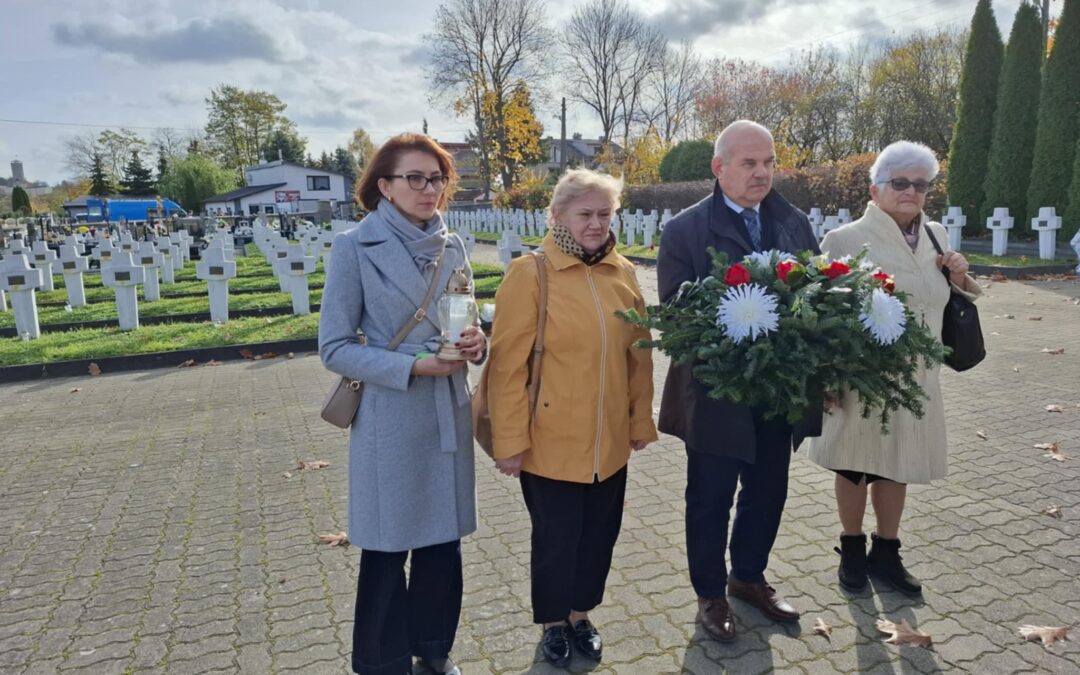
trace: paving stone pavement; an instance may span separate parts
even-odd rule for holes
[[[347,673],[358,550],[317,545],[317,535],[346,527],[346,435],[317,418],[322,395],[333,379],[312,354],[294,358],[10,384],[0,390],[0,673]],[[835,584],[837,522],[830,474],[796,454],[785,518],[768,573],[775,587],[804,613],[799,625],[774,625],[747,604],[734,600],[740,638],[726,645],[709,640],[694,623],[695,601],[686,570],[683,522],[684,451],[670,436],[632,457],[624,523],[604,603],[592,616],[607,642],[601,665],[574,661],[571,670],[629,674],[790,673],[1080,672],[1077,639],[1048,649],[1018,637],[1018,624],[1075,625],[1080,621],[1080,311],[1077,282],[995,283],[980,303],[989,350],[988,361],[966,374],[943,374],[950,438],[950,476],[934,486],[912,487],[903,529],[905,561],[925,585],[922,600],[911,600],[885,588],[846,596]],[[529,525],[517,484],[478,462],[479,530],[464,541],[466,595],[454,655],[466,674],[552,672],[537,660],[538,629],[530,624],[528,579]],[[887,645],[873,625],[877,618],[904,619],[934,636],[933,650]],[[1074,460],[1054,462],[1032,445],[1053,440]],[[818,616],[836,627],[830,641],[812,632]],[[330,461],[323,471],[297,471],[298,460]],[[641,268],[643,287],[655,294],[655,273]],[[1063,519],[1039,514],[1051,503],[1063,507]],[[657,355],[657,401],[667,361]],[[1063,355],[1042,354],[1042,348],[1066,347]],[[1046,412],[1048,404],[1061,404],[1063,413]]]

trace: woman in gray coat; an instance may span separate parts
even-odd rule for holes
[[[438,350],[440,332],[435,308],[454,270],[461,268],[472,278],[467,255],[459,236],[449,234],[438,211],[446,207],[457,179],[451,156],[428,136],[406,133],[392,138],[377,152],[356,187],[361,201],[371,212],[356,228],[335,237],[322,301],[319,337],[321,359],[330,371],[365,382],[362,401],[349,437],[349,539],[362,549],[355,612],[352,664],[355,673],[397,675],[412,672],[412,656],[417,656],[435,673],[459,673],[449,656],[458,624],[462,593],[460,539],[476,529],[473,443],[465,361],[443,361],[431,355]],[[439,257],[444,256],[434,298],[421,321],[394,351],[387,349],[394,337],[416,314],[437,269]],[[481,362],[487,348],[482,332],[469,327],[458,344],[469,360]],[[410,577],[407,583],[403,565],[411,552]]]

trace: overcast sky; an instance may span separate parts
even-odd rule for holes
[[[313,155],[345,143],[355,127],[364,127],[377,142],[403,130],[419,131],[426,116],[431,134],[445,141],[461,141],[469,124],[445,105],[429,103],[423,74],[424,38],[439,0],[4,0],[0,34],[0,176],[10,176],[9,161],[21,158],[28,179],[55,183],[70,176],[63,162],[63,139],[76,134],[124,126],[152,137],[154,126],[197,130],[205,124],[205,97],[211,88],[221,83],[272,91],[288,105],[286,114],[296,122]],[[967,26],[977,0],[630,0],[674,41],[690,38],[702,55],[738,57],[783,64],[798,50],[822,43],[842,48],[851,43],[943,25]],[[600,127],[586,110],[570,108],[567,131],[595,137]],[[548,0],[549,18],[557,29],[584,0]],[[558,135],[557,97],[563,95],[557,84],[551,87],[555,99],[539,110],[546,134]],[[995,10],[1004,35],[1021,0],[996,1]]]

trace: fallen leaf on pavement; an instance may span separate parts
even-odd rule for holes
[[[1041,321],[1043,317],[1039,316],[1030,316],[1029,315],[1028,320],[1033,321]]]
[[[300,461],[298,464],[298,468],[302,470],[318,470],[330,466],[329,462],[318,460],[313,461]]]
[[[89,364],[88,371],[91,376],[96,376],[100,375],[102,371],[98,365],[94,362]]]
[[[1043,508],[1040,513],[1051,516],[1058,519],[1062,518],[1061,506],[1057,505],[1050,505]]]
[[[999,335],[1001,334],[996,331],[995,331],[990,334],[993,336],[1001,336]]]
[[[978,437],[983,440],[988,440],[988,438],[985,432],[979,429],[976,433],[977,437]]]
[[[1000,273],[993,273],[989,276],[991,280],[996,282],[1007,283],[1009,279],[1004,275]]]
[[[1045,410],[1048,412],[1057,413],[1063,413],[1064,411],[1063,406],[1055,404],[1051,404],[1046,406]]]
[[[73,388],[72,388],[69,393],[77,393],[81,391],[81,388],[77,387]]]
[[[246,349],[240,349],[239,352],[240,356],[245,359],[253,359],[254,355],[251,351],[245,348]]]
[[[1042,443],[1032,446],[1037,449],[1042,449],[1049,450],[1052,452],[1059,452],[1058,447],[1056,443]]]
[[[1063,462],[1072,458],[1061,452],[1056,442],[1052,443],[1048,443],[1038,444],[1034,446],[1035,448],[1049,450],[1049,453],[1043,455],[1043,457],[1052,459],[1061,462]]]
[[[831,642],[831,635],[833,627],[825,622],[822,618],[818,617],[816,620],[814,627],[814,633],[822,636]]]
[[[330,547],[343,546],[347,546],[349,542],[346,532],[340,532],[335,534],[322,534],[318,535],[319,541],[321,544],[325,544]]]
[[[184,361],[177,366],[179,368],[192,367],[197,365],[197,361],[194,359],[189,359]]]
[[[1041,351],[1048,354],[1059,355],[1064,354],[1065,350],[1064,348],[1043,348]]]
[[[1028,641],[1041,641],[1044,646],[1049,647],[1059,640],[1068,641],[1068,627],[1052,627],[1028,625],[1021,625],[1019,628],[1020,635]]]
[[[290,472],[284,472],[282,475],[283,477],[287,479],[291,479],[292,475],[292,473]]]
[[[264,353],[254,356],[252,360],[260,360],[276,358],[278,354],[274,352],[264,352]]]
[[[1013,369],[1014,372],[1019,373],[1020,371],[1019,367],[1014,366]]]
[[[906,619],[902,619],[898,625],[890,621],[878,619],[876,623],[877,629],[881,632],[890,634],[889,638],[885,640],[886,643],[900,645],[909,644],[925,648],[929,648],[932,643],[932,639],[930,635],[924,632],[912,628]]]
[[[208,366],[219,366],[221,365],[221,361],[215,360],[210,360],[203,365]]]

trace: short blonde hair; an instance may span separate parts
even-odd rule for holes
[[[557,215],[565,210],[569,203],[588,193],[600,193],[608,198],[614,211],[619,207],[623,184],[623,180],[607,174],[584,168],[575,168],[567,171],[559,180],[554,189],[551,200],[546,212],[549,223],[555,223]]]

